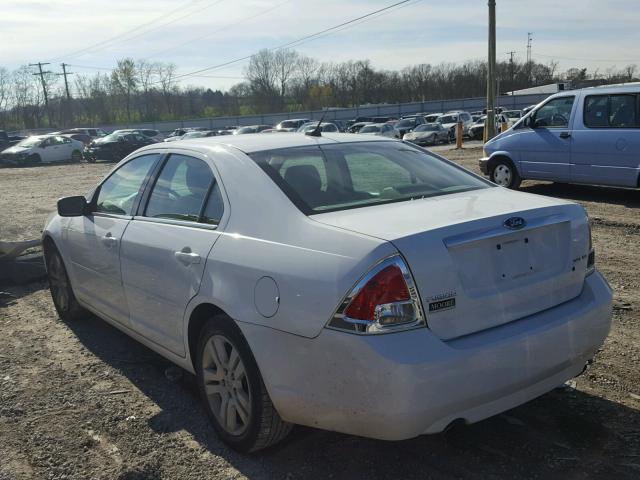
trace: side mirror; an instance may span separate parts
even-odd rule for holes
[[[73,196],[71,197],[66,197],[58,200],[57,204],[57,208],[58,214],[62,217],[72,217],[83,216],[87,213],[88,209],[88,204],[84,196]]]

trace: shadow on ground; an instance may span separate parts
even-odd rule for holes
[[[522,185],[521,190],[525,192],[579,201],[583,201],[598,202],[634,208],[640,207],[640,191],[629,189],[572,184],[552,183],[537,183],[532,185]]]
[[[640,411],[572,389],[557,390],[516,409],[474,425],[457,428],[445,434],[425,436],[403,442],[384,442],[300,427],[282,445],[247,457],[228,450],[215,436],[200,405],[193,377],[187,374],[176,383],[169,382],[163,373],[170,363],[98,318],[90,317],[83,321],[68,325],[85,347],[125,376],[162,410],[148,421],[149,428],[158,433],[186,430],[207,450],[223,458],[249,478],[337,478],[341,479],[408,478],[588,478],[637,478],[640,474]],[[154,474],[136,473],[122,478],[157,478]]]

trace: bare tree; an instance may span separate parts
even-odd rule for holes
[[[125,98],[126,114],[128,123],[131,121],[131,109],[132,97],[138,86],[138,81],[136,67],[134,60],[129,58],[125,58],[117,62],[117,66],[112,72],[111,78],[112,80],[113,86],[117,92]]]

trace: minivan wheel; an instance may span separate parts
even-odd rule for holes
[[[198,342],[196,370],[198,385],[209,419],[220,438],[233,449],[243,452],[251,452],[266,448],[284,439],[292,429],[292,424],[283,421],[274,407],[267,392],[258,367],[246,341],[232,320],[223,315],[218,315],[209,320],[204,326]]]
[[[65,321],[75,321],[84,316],[86,312],[78,303],[73,292],[69,278],[61,256],[55,247],[51,246],[49,251],[46,255],[47,274],[49,283],[50,291],[55,308],[60,318]]]
[[[493,183],[511,189],[516,189],[520,186],[521,180],[520,176],[517,170],[509,160],[498,160],[491,171],[490,178]]]
[[[75,163],[80,163],[83,157],[82,158],[82,153],[78,150],[74,150],[72,153],[71,157],[71,161]]]

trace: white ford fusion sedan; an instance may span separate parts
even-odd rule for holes
[[[575,203],[512,191],[494,185],[448,161],[407,143],[388,139],[324,133],[320,137],[301,134],[225,136],[151,145],[129,155],[86,197],[63,198],[42,234],[53,302],[61,318],[70,322],[90,311],[195,375],[210,419],[219,436],[232,447],[246,452],[269,446],[285,437],[294,423],[379,439],[398,440],[441,431],[453,422],[473,423],[531,400],[581,373],[610,331],[612,290],[595,268],[589,223],[583,208]]]

